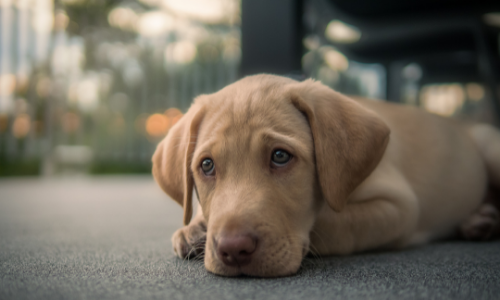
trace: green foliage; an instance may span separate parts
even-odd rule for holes
[[[150,162],[146,163],[136,162],[125,162],[121,163],[113,161],[112,162],[108,161],[98,161],[93,163],[90,169],[90,174],[98,175],[101,174],[151,174],[152,165]]]
[[[36,159],[21,159],[7,160],[4,158],[0,157],[0,177],[15,176],[34,176],[40,174],[40,160]]]

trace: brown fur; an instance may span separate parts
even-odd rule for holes
[[[172,238],[175,252],[181,257],[204,252],[206,270],[223,275],[285,276],[297,271],[305,254],[310,251],[320,255],[345,254],[373,249],[406,247],[449,236],[463,223],[468,229],[475,228],[470,221],[472,214],[476,219],[490,177],[491,184],[500,186],[500,133],[491,127],[483,125],[466,128],[449,120],[428,114],[417,109],[362,99],[354,100],[311,80],[299,83],[282,77],[267,75],[246,77],[214,94],[199,96],[187,113],[159,145],[153,157],[153,175],[162,189],[184,208],[184,227],[178,230]],[[216,255],[217,242],[221,236],[249,233],[260,238],[249,266],[226,266]],[[292,154],[293,158],[286,166],[277,169],[270,166],[271,153],[277,149],[282,149]],[[215,176],[205,176],[199,165],[207,157],[215,162]],[[199,196],[199,208],[192,222],[192,191],[195,186]]]

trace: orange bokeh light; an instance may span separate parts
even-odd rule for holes
[[[167,132],[169,128],[169,121],[167,117],[165,115],[161,114],[154,114],[150,116],[149,116],[147,120],[146,121],[146,131],[150,136],[155,137],[159,137],[164,136]]]
[[[26,137],[30,130],[31,126],[31,121],[29,115],[25,114],[19,114],[15,119],[12,125],[12,132],[13,136],[19,139]]]
[[[182,112],[176,108],[170,108],[165,111],[163,115],[158,113],[150,115],[145,122],[145,128],[148,135],[155,138],[162,137],[169,131],[171,127],[177,123],[179,119],[183,116]]]

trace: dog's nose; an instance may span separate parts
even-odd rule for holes
[[[220,260],[225,264],[229,266],[243,266],[251,263],[252,255],[255,251],[257,247],[257,240],[254,236],[248,235],[222,236],[220,237],[217,243],[217,254]]]

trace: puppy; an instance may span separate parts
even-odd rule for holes
[[[493,205],[483,202],[489,185],[500,187],[500,132],[487,125],[463,126],[452,120],[429,114],[416,108],[370,100],[349,98],[313,80],[297,82],[287,78],[269,75],[258,75],[245,78],[213,94],[198,96],[188,111],[158,146],[152,160],[154,178],[164,191],[184,208],[184,226],[172,236],[175,253],[182,258],[204,253],[204,261],[207,271],[226,276],[245,275],[265,277],[287,276],[297,272],[305,255],[310,252],[320,255],[343,255],[373,249],[399,249],[453,236],[459,227],[464,236],[473,239],[489,238],[498,226],[498,211]],[[199,205],[195,217],[191,221],[193,189],[198,193]]]

